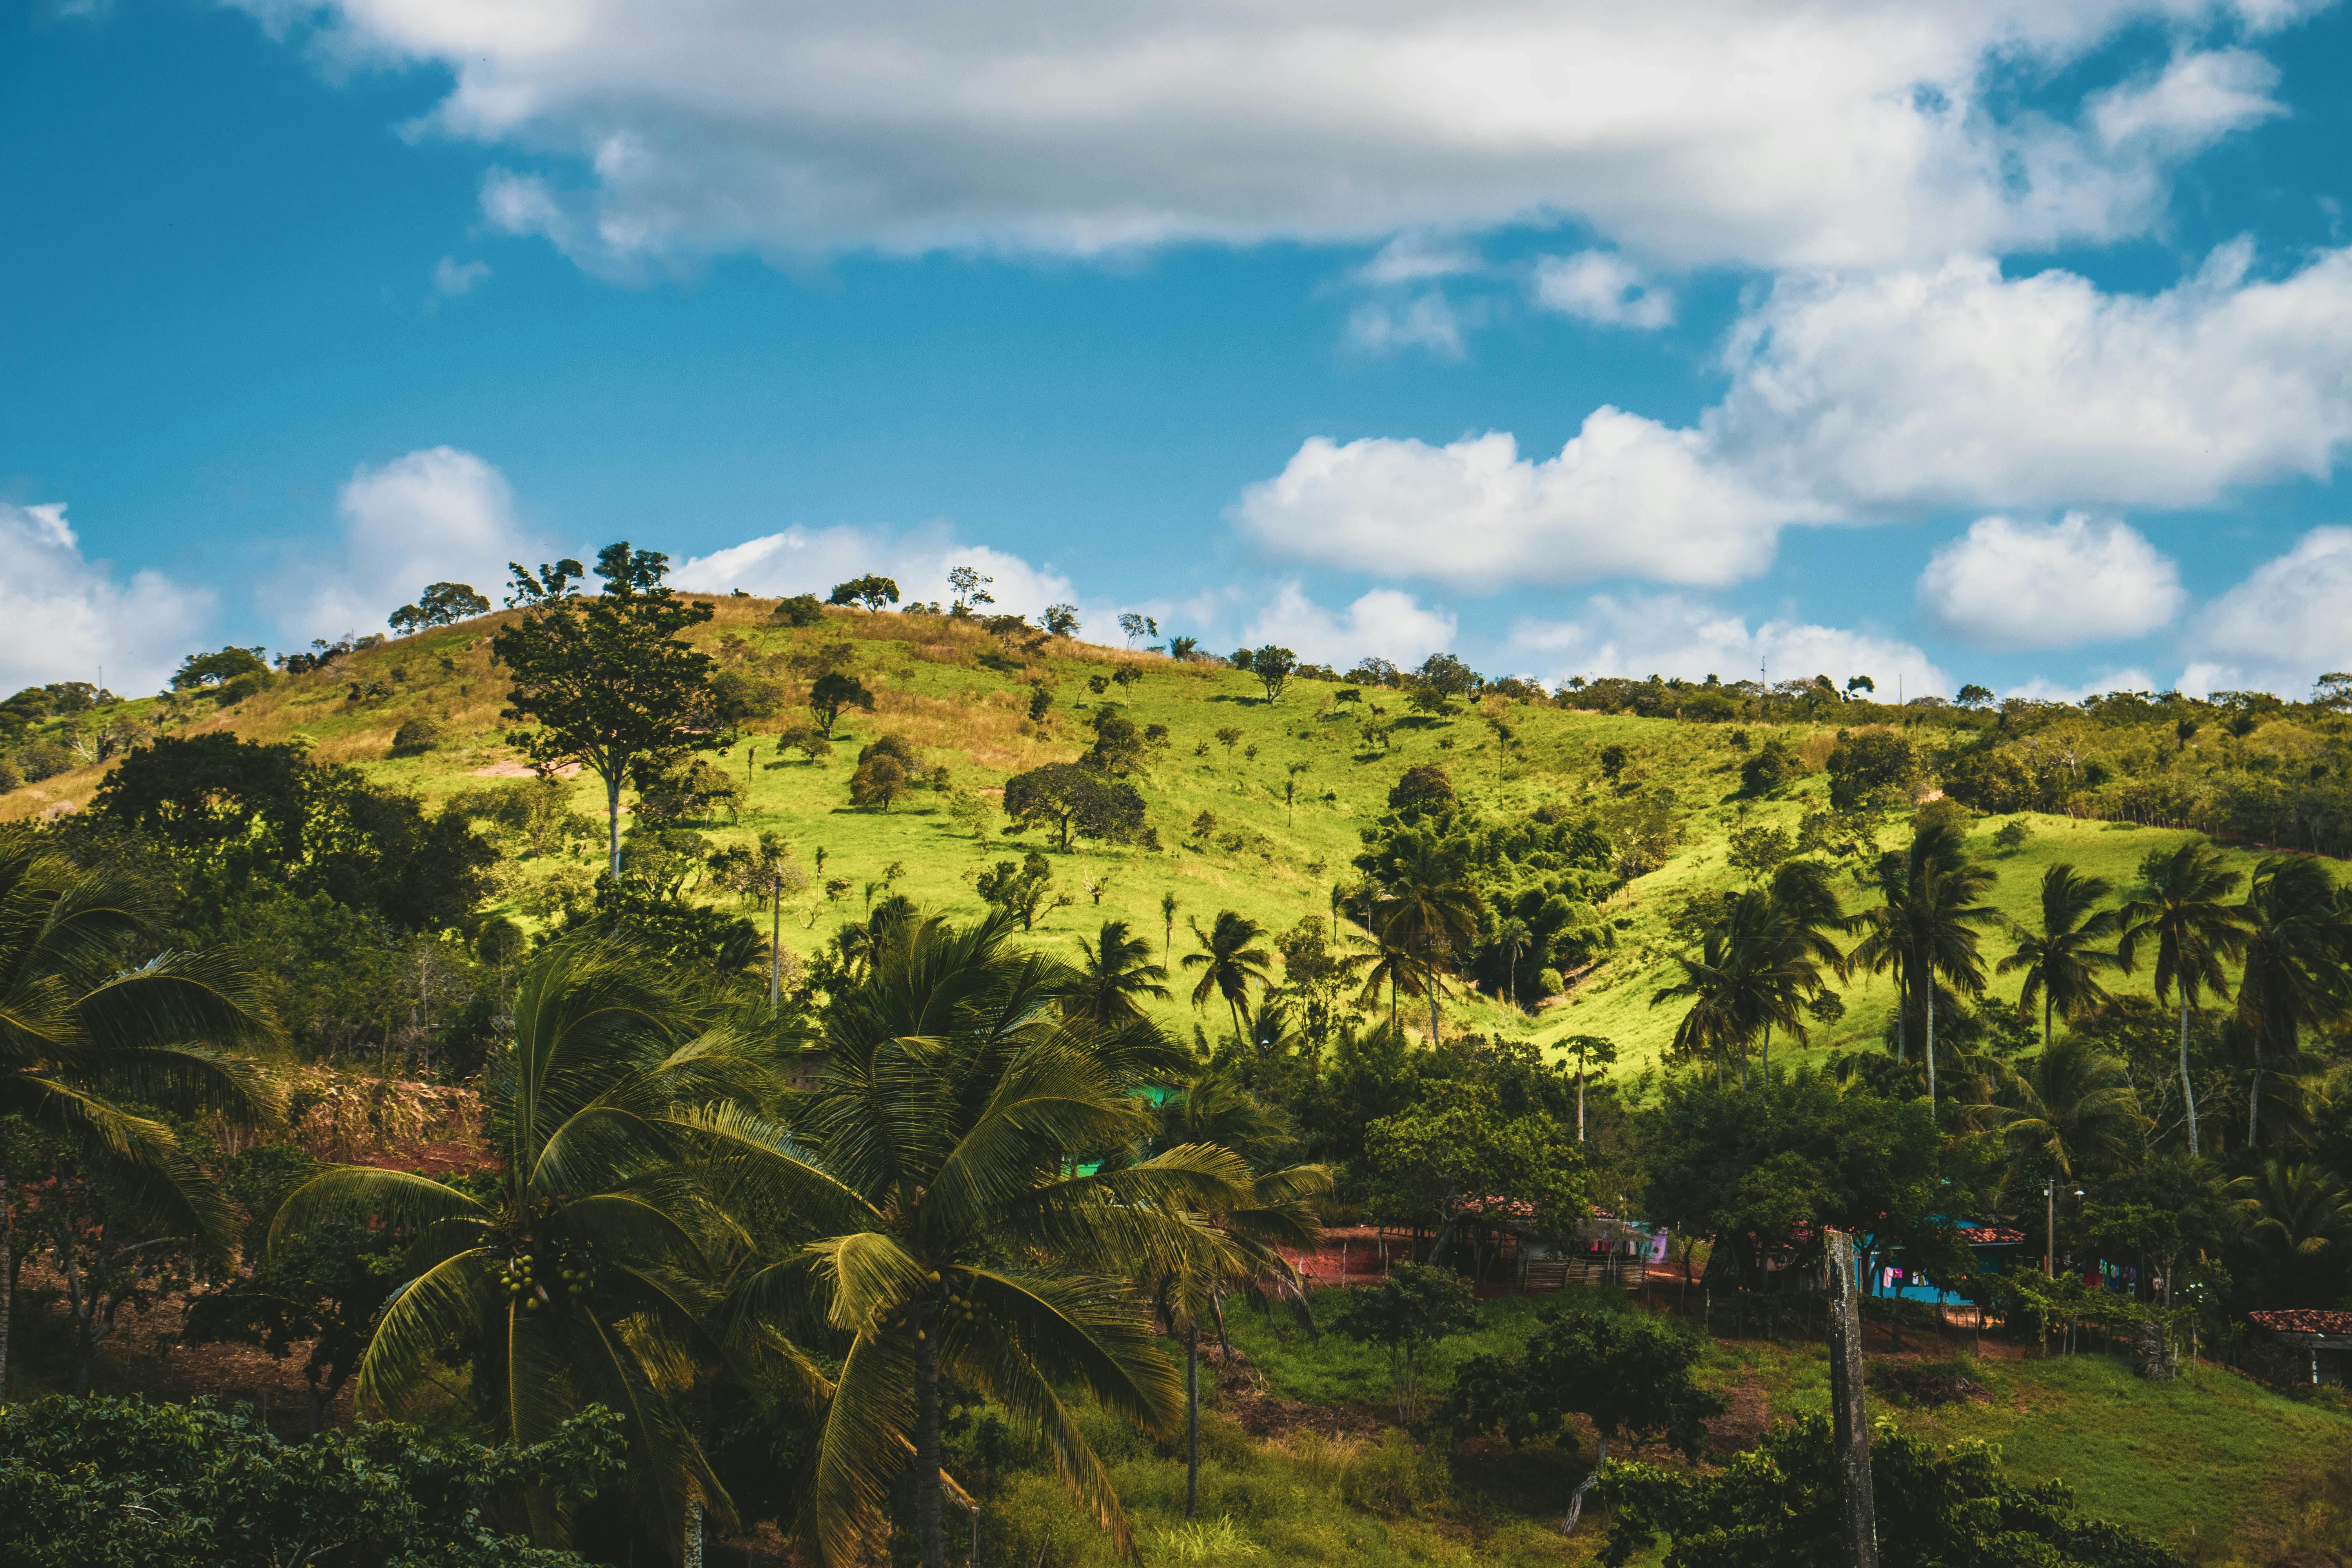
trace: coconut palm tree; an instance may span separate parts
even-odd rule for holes
[[[1861,913],[1857,922],[1866,934],[1852,953],[1851,962],[1874,973],[1894,970],[1897,984],[1897,1047],[1901,1054],[1904,1022],[1912,995],[1920,999],[1926,1025],[1923,1053],[1931,1109],[1937,1099],[1935,1041],[1936,1004],[1939,984],[1969,996],[1980,993],[1985,984],[1977,929],[2000,918],[1992,907],[1977,901],[1996,879],[1991,871],[1967,859],[1963,835],[1948,821],[1930,820],[1916,826],[1909,846],[1881,857],[1874,879],[1883,901]]]
[[[1802,1044],[1810,1037],[1801,1022],[1801,1006],[1830,993],[1832,981],[1845,978],[1848,958],[1829,935],[1853,927],[1831,882],[1828,868],[1813,860],[1790,860],[1777,868],[1764,893],[1762,908],[1751,916],[1759,958],[1756,967],[1763,993],[1756,1011],[1762,1026],[1761,1070],[1769,1075],[1770,1034],[1776,1025],[1789,1027]]]
[[[2059,863],[2045,870],[2041,890],[2042,931],[2037,934],[2013,923],[2017,950],[1996,964],[1996,974],[2025,971],[2019,1005],[2029,1006],[2039,997],[2044,1007],[2044,1048],[2051,1044],[2053,1014],[2074,1019],[2107,1000],[2107,993],[2098,981],[2099,971],[2120,967],[2116,954],[2095,944],[2121,936],[2122,920],[2118,910],[2093,911],[2112,889],[2102,878],[2080,875],[2072,864]]]
[[[1683,973],[1682,980],[1654,993],[1652,1007],[1684,999],[1690,1002],[1670,1044],[1675,1054],[1687,1060],[1710,1056],[1715,1063],[1717,1088],[1721,1089],[1725,1051],[1739,1051],[1743,1083],[1746,1078],[1745,1046],[1756,1031],[1754,967],[1758,955],[1745,926],[1727,912],[1703,930],[1698,951],[1673,955]]]
[[[822,1236],[799,1256],[763,1268],[738,1299],[778,1311],[808,1300],[848,1343],[813,1455],[803,1528],[824,1562],[856,1561],[875,1532],[896,1476],[912,1467],[919,1548],[927,1568],[945,1568],[940,1394],[943,1376],[969,1384],[1038,1429],[1066,1485],[1128,1554],[1132,1538],[1108,1474],[1063,1392],[1076,1387],[1112,1412],[1166,1432],[1181,1414],[1181,1383],[1152,1341],[1149,1309],[1128,1282],[1150,1275],[1229,1268],[1231,1247],[1194,1216],[1250,1206],[1255,1186],[1247,1166],[1229,1151],[1188,1143],[1136,1162],[1113,1158],[1150,1136],[1155,1117],[1137,1090],[1177,1075],[1185,1057],[1148,1026],[1103,1026],[1060,1013],[1067,971],[1045,956],[1011,950],[1009,919],[1001,913],[961,929],[933,917],[901,927],[863,984],[837,1003],[827,1024],[828,1070],[803,1127],[811,1146],[775,1142],[772,1167]]]
[[[2226,1189],[2251,1222],[2250,1234],[2291,1275],[2307,1275],[2317,1266],[2339,1256],[2352,1230],[2352,1204],[2340,1183],[2322,1166],[2313,1163],[2287,1163],[2275,1159],[2266,1161],[2255,1173],[2234,1179]]]
[[[1484,910],[1481,897],[1448,854],[1423,837],[1415,837],[1396,863],[1382,900],[1381,931],[1384,938],[1417,954],[1423,973],[1423,994],[1430,1005],[1432,1044],[1440,1039],[1442,974],[1475,947]]]
[[[1391,938],[1385,924],[1373,928],[1373,947],[1359,1005],[1377,1008],[1383,986],[1387,989],[1392,1032],[1398,1028],[1398,994],[1420,998],[1427,986],[1440,983],[1438,978],[1409,947]]]
[[[1310,1316],[1300,1272],[1280,1255],[1280,1246],[1307,1250],[1319,1245],[1322,1229],[1307,1201],[1329,1190],[1333,1183],[1326,1166],[1284,1163],[1298,1142],[1288,1118],[1278,1108],[1267,1107],[1234,1079],[1213,1072],[1195,1079],[1182,1092],[1162,1100],[1152,1147],[1215,1146],[1238,1153],[1255,1173],[1247,1201],[1234,1209],[1193,1214],[1229,1245],[1225,1256],[1206,1258],[1207,1269],[1166,1270],[1144,1281],[1163,1331],[1185,1344],[1184,1399],[1187,1476],[1185,1518],[1197,1518],[1199,1459],[1199,1340],[1203,1315],[1214,1322],[1223,1339],[1222,1296],[1234,1289],[1278,1300],[1303,1316]]]
[[[2273,855],[2259,862],[2240,910],[2246,929],[2238,991],[2238,1023],[2252,1048],[2252,1065],[2248,1099],[2248,1147],[2258,1142],[2264,1078],[2271,1060],[2290,1072],[2297,1060],[2301,1031],[2341,1016],[2352,1000],[2347,994],[2346,960],[2352,935],[2340,891],[2321,861],[2307,857]]]
[[[271,1028],[247,975],[224,957],[168,950],[162,942],[168,906],[149,883],[112,866],[79,868],[47,847],[29,829],[0,828],[0,1120],[39,1128],[79,1151],[96,1179],[169,1233],[195,1238],[216,1259],[226,1259],[236,1226],[233,1209],[166,1123],[124,1108],[125,1100],[185,1115],[215,1114],[239,1127],[261,1125],[278,1110],[275,1088],[236,1047],[268,1036]],[[13,1265],[5,1224],[0,1224],[0,1399],[5,1397]],[[0,1171],[0,1215],[6,1211],[5,1171]]]
[[[1143,1016],[1139,998],[1165,1000],[1170,995],[1165,967],[1150,961],[1147,941],[1130,935],[1127,921],[1106,921],[1095,940],[1081,940],[1076,981],[1066,1005],[1100,1025],[1114,1025],[1139,1020]]]
[[[1236,1040],[1246,1039],[1242,1020],[1247,1014],[1251,986],[1263,988],[1271,984],[1273,955],[1263,947],[1254,946],[1265,936],[1261,925],[1232,910],[1220,910],[1211,929],[1204,931],[1196,918],[1189,922],[1202,951],[1183,956],[1181,967],[1202,972],[1190,999],[1196,1010],[1206,1005],[1212,996],[1221,996],[1227,1001]]]
[[[2000,1131],[2014,1156],[2042,1173],[2072,1177],[2084,1162],[2095,1164],[2122,1156],[2146,1121],[2123,1065],[2098,1052],[2078,1036],[2047,1045],[2032,1061],[2006,1073],[2001,1099],[2008,1116]]]
[[[2188,1052],[2188,1014],[2204,991],[2225,998],[2229,994],[2224,963],[2244,950],[2243,910],[2224,902],[2242,879],[2209,842],[2191,839],[2172,851],[2152,850],[2141,864],[2139,894],[2120,911],[2125,930],[2118,951],[2119,963],[2130,971],[2145,943],[2155,943],[2154,987],[2158,999],[2176,999],[2179,1023],[2179,1059],[2190,1152],[2200,1152],[2199,1131]]]
[[[623,1414],[637,1505],[671,1542],[681,1539],[695,1507],[726,1516],[730,1505],[674,1400],[677,1368],[723,1354],[701,1234],[743,1227],[725,1213],[698,1168],[714,1159],[772,1163],[776,1137],[745,1111],[772,1083],[772,1065],[757,1045],[724,1029],[704,1031],[697,1011],[627,947],[576,937],[550,945],[520,974],[513,1005],[513,1036],[488,1060],[483,1104],[500,1164],[490,1191],[466,1190],[422,1174],[363,1167],[331,1167],[294,1189],[271,1222],[273,1246],[329,1220],[377,1220],[414,1230],[406,1280],[387,1301],[359,1366],[357,1395],[363,1406],[395,1411],[433,1384],[436,1367],[454,1356],[468,1365],[481,1413],[502,1438],[539,1442],[593,1401]],[[540,1509],[534,1521],[542,1535],[562,1538],[566,1522]]]

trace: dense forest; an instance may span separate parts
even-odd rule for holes
[[[628,547],[518,574],[503,611],[467,584],[433,584],[378,637],[192,654],[155,698],[55,684],[0,703],[1,1543],[24,1563],[502,1563],[1288,1561],[1801,1563],[1835,1530],[1815,1371],[1824,1234],[1856,1236],[1889,1354],[1951,1332],[1950,1300],[2011,1360],[1933,1361],[1907,1384],[2072,1376],[2063,1350],[2116,1351],[2115,1419],[2261,1432],[2269,1493],[2151,1502],[2075,1452],[2011,1472],[1934,1399],[1880,1447],[1882,1538],[1916,1563],[2320,1562],[2352,1539],[2352,1513],[2319,1479],[2352,1448],[2352,1416],[2329,1390],[2273,1391],[2252,1312],[2347,1306],[2352,1269],[2352,676],[2324,675],[2305,703],[2255,693],[1883,703],[1865,672],[1780,683],[1486,679],[1453,656],[1328,669],[1272,646],[1215,657],[1135,616],[1116,647],[1082,641],[1075,609],[999,615],[969,568],[926,604],[876,575],[785,601],[677,592],[662,555]],[[1540,1246],[1568,1256],[1631,1225],[1660,1241],[1668,1283],[1496,1298]],[[1334,1237],[1401,1237],[1366,1279],[1339,1289],[1312,1263]],[[1761,1336],[1790,1342],[1777,1401],[1757,1393]],[[2294,1531],[2249,1523],[2295,1499]]]

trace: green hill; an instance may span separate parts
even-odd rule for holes
[[[772,709],[712,763],[745,785],[737,811],[697,828],[715,849],[779,834],[820,885],[784,914],[784,945],[804,955],[887,887],[929,909],[977,913],[976,875],[999,861],[1053,846],[1045,833],[1005,835],[997,812],[976,833],[949,809],[958,791],[993,802],[1010,774],[1082,753],[1096,705],[1118,702],[1139,727],[1165,726],[1137,777],[1159,848],[1076,843],[1050,854],[1056,892],[1076,900],[1039,921],[1043,940],[1064,943],[1118,918],[1157,944],[1167,938],[1161,897],[1176,898],[1175,954],[1192,950],[1185,922],[1231,908],[1274,931],[1329,910],[1392,786],[1415,763],[1444,767],[1463,801],[1490,821],[1523,818],[1545,806],[1581,816],[1629,798],[1667,801],[1675,842],[1655,868],[1625,879],[1597,906],[1614,944],[1558,995],[1519,1007],[1470,992],[1448,1002],[1445,1027],[1550,1043],[1578,1032],[1613,1037],[1634,1067],[1659,1058],[1676,1018],[1649,999],[1673,975],[1671,916],[1684,899],[1742,882],[1727,858],[1735,826],[1795,826],[1826,796],[1821,764],[1836,742],[1840,721],[1905,721],[1906,711],[1865,702],[1733,723],[1593,712],[1489,695],[1486,716],[1463,706],[1443,718],[1411,712],[1400,692],[1372,688],[1348,702],[1331,680],[1295,679],[1275,703],[1246,671],[1058,638],[1025,652],[950,616],[832,610],[814,627],[777,625],[774,601],[733,595],[693,636]],[[503,681],[488,653],[494,616],[354,650],[321,669],[285,676],[225,707],[204,696],[130,700],[37,724],[18,743],[77,746],[94,760],[99,735],[229,731],[251,741],[298,741],[435,805],[529,773],[504,741]],[[1990,900],[2008,918],[2031,919],[2042,869],[2063,859],[2123,886],[2147,850],[2179,842],[2184,831],[2030,812],[1979,818],[1972,836],[1998,876]],[[877,707],[843,715],[828,760],[777,755],[777,731],[809,720],[793,656],[845,640]],[[898,735],[947,777],[948,792],[920,787],[889,811],[853,808],[847,788],[859,746]],[[498,908],[530,927],[554,888],[592,878],[599,847],[583,837],[568,853],[508,862]],[[107,767],[95,760],[0,796],[0,820],[54,814],[87,804]],[[1813,1054],[1876,1040],[1885,1028],[1892,985],[1865,976],[1847,989],[1845,1016],[1813,1032]],[[1776,739],[1812,767],[1764,799],[1740,795],[1741,761]],[[2285,755],[2343,744],[2280,721],[2257,740]],[[2162,745],[2160,715],[2105,733],[2112,750]],[[394,737],[415,719],[439,731],[430,750],[395,757]],[[1161,1010],[1171,1026],[1219,1027],[1217,1011],[1196,1015],[1180,991]],[[572,781],[573,809],[602,823],[602,789],[585,776]],[[1952,710],[1928,711],[1945,744],[1973,734]],[[2021,847],[2002,854],[1992,835],[2012,819],[2031,829]],[[1625,751],[1619,776],[1604,777],[1602,752]],[[1027,717],[1039,682],[1051,699],[1042,720]]]

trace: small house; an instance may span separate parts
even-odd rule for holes
[[[2249,1323],[2273,1352],[2273,1363],[2284,1363],[2307,1378],[2310,1384],[2342,1385],[2345,1382],[2345,1355],[2352,1350],[2352,1311],[2309,1309],[2257,1310],[2248,1314]]]

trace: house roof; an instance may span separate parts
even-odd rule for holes
[[[2315,1334],[2329,1336],[2352,1336],[2352,1311],[2308,1309],[2259,1310],[2249,1313],[2248,1320],[2253,1326],[2273,1332]]]

